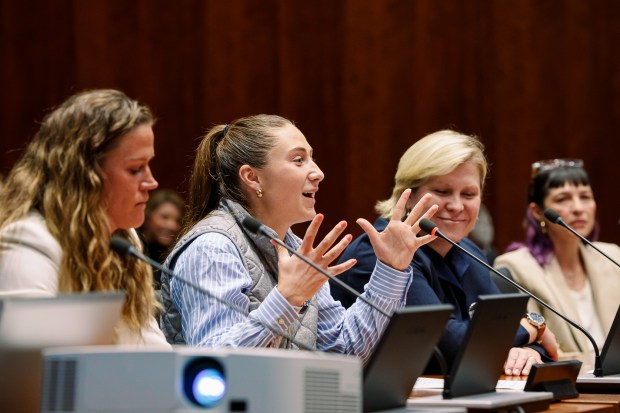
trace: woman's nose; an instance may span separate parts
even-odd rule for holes
[[[315,166],[314,170],[310,173],[309,177],[311,180],[321,182],[324,178],[324,174],[320,168],[315,163],[314,167]]]
[[[151,191],[157,188],[159,184],[157,182],[152,174],[149,168],[148,175],[145,180],[143,180],[140,184],[140,190],[147,191]]]
[[[464,205],[462,201],[459,196],[454,196],[446,202],[446,209],[448,209],[454,211],[458,211],[463,209]]]
[[[584,211],[584,204],[582,200],[578,198],[575,198],[573,204],[573,208],[572,206],[573,212],[575,212],[580,213]]]

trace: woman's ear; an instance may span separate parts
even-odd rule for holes
[[[532,216],[538,221],[544,221],[544,216],[543,212],[539,206],[535,203],[531,202],[528,207],[529,210]]]
[[[249,189],[253,192],[261,189],[260,178],[258,174],[255,169],[250,166],[246,164],[246,165],[241,166],[239,170],[239,174],[241,185]]]

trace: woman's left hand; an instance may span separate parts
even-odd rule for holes
[[[528,347],[513,347],[510,351],[507,359],[504,365],[504,373],[507,375],[512,375],[516,376],[523,375],[528,375],[531,369],[532,365],[542,363],[541,356],[536,350]]]
[[[374,251],[377,258],[385,264],[397,270],[403,271],[410,265],[417,248],[432,241],[437,237],[431,235],[417,236],[420,230],[419,223],[420,219],[425,218],[430,219],[438,209],[437,205],[429,205],[432,198],[430,194],[425,194],[411,211],[405,220],[401,221],[406,205],[411,193],[411,189],[406,189],[401,195],[393,211],[392,217],[387,227],[380,233],[366,220],[361,218],[356,221],[368,235]]]

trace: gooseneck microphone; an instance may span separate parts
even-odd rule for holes
[[[487,263],[450,239],[439,230],[436,224],[428,219],[425,218],[420,221],[420,228],[427,233],[438,237],[448,242],[491,271],[515,287],[564,320],[572,326],[583,333],[590,340],[595,352],[595,361],[594,374],[597,378],[603,376],[602,366],[599,349],[593,337],[579,324],[561,313],[526,289],[491,266]]]
[[[112,237],[110,241],[110,248],[122,257],[130,255],[149,264],[165,273],[171,277],[175,278],[193,289],[202,293],[244,317],[250,316],[245,310],[230,303],[216,296],[212,293],[204,288],[194,283],[179,276],[159,263],[135,249],[127,239],[120,237]],[[274,334],[278,336],[286,339],[300,348],[309,351],[315,351],[317,350],[302,343],[297,342],[290,336],[275,329],[269,325],[263,323],[258,320],[258,322]]]
[[[575,230],[564,221],[558,212],[550,208],[549,208],[544,211],[544,216],[550,221],[555,224],[562,226],[567,229],[582,240],[585,243],[590,246],[601,254],[617,266],[620,267],[620,263],[619,263],[610,257],[590,241],[584,237]]]
[[[247,216],[243,221],[243,225],[254,234],[260,234],[265,236],[294,255],[329,279],[332,280],[339,286],[358,299],[359,299],[389,319],[392,317],[384,311],[347,284],[328,273],[306,257],[295,250],[276,237],[274,237],[265,225],[261,224],[258,220],[251,216]],[[443,374],[446,379],[449,377],[449,372],[445,358],[438,347],[434,346],[433,354],[437,360]]]
[[[260,234],[265,236],[297,257],[327,278],[334,281],[334,282],[354,296],[370,306],[373,309],[390,319],[391,315],[387,313],[376,305],[371,301],[364,297],[357,291],[336,277],[332,276],[323,269],[303,255],[298,252],[273,235],[271,233],[266,227],[253,217],[248,216],[243,219],[243,225],[254,234]]]

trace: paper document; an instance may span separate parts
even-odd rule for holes
[[[444,379],[423,377],[419,377],[416,382],[413,388],[414,390],[435,389],[443,389],[444,385]],[[496,389],[523,390],[525,386],[526,380],[517,379],[515,380],[499,380],[496,386]]]

